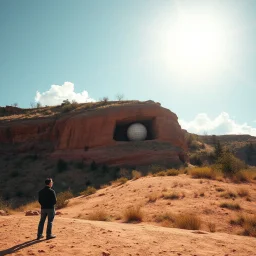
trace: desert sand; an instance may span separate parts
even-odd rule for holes
[[[82,196],[71,199],[67,207],[60,210],[61,214],[56,216],[54,221],[53,232],[57,237],[51,240],[42,239],[39,241],[35,240],[39,216],[25,216],[24,212],[15,213],[9,216],[0,216],[0,255],[89,255],[93,256],[110,255],[174,255],[207,256],[219,255],[224,256],[251,256],[256,255],[256,238],[237,235],[241,227],[230,225],[230,220],[240,214],[255,214],[256,183],[239,184],[223,181],[191,179],[188,175],[183,174],[175,177],[144,177],[119,185],[115,184],[99,190],[94,194],[86,197]],[[166,212],[171,212],[177,214],[189,213],[198,215],[202,222],[200,230],[188,230],[169,227],[164,227],[162,223],[157,223],[154,218]],[[219,207],[220,202],[231,201],[221,197],[218,188],[238,193],[239,189],[244,188],[249,192],[250,200],[237,196],[233,201],[241,205],[241,210],[235,211]],[[143,221],[139,223],[124,223],[122,215],[124,210],[133,205],[140,205],[143,213]],[[98,221],[88,220],[90,214],[98,210],[106,212],[109,216],[109,221]],[[173,200],[165,200],[161,194],[172,190],[179,194],[179,199]],[[215,232],[210,232],[208,226],[209,222],[215,224],[216,228]],[[153,194],[157,196],[157,200],[149,203],[149,197]]]

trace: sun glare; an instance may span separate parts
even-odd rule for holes
[[[189,78],[194,77],[206,77],[213,74],[223,63],[226,55],[226,38],[223,24],[220,24],[218,19],[216,18],[204,15],[184,15],[178,19],[178,20],[172,27],[168,34],[165,44],[165,58],[167,58],[168,65],[175,71],[176,75],[188,76]]]

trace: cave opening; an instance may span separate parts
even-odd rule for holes
[[[130,125],[134,124],[135,123],[139,123],[145,126],[147,130],[147,136],[145,140],[152,140],[156,139],[155,124],[155,118],[148,120],[138,120],[127,122],[121,121],[117,122],[115,128],[113,138],[116,141],[130,141],[127,135],[127,131]]]

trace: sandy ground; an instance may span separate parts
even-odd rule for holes
[[[57,216],[54,221],[53,233],[57,235],[57,238],[50,240],[43,239],[39,241],[35,240],[39,216],[26,216],[22,213],[6,216],[0,216],[0,255],[96,255],[102,256],[111,255],[157,255],[224,256],[252,256],[256,255],[256,238],[236,235],[239,230],[229,223],[230,219],[241,213],[250,214],[255,214],[256,183],[238,184],[214,181],[190,179],[186,174],[174,177],[144,177],[134,181],[129,181],[123,185],[106,187],[87,197],[80,196],[71,200],[69,206],[61,210],[62,214]],[[202,219],[202,225],[200,231],[186,230],[164,227],[154,221],[153,217],[166,212],[172,212],[177,214],[186,212],[195,213]],[[226,191],[238,192],[241,188],[248,189],[250,200],[238,196],[233,201],[239,204],[242,209],[238,212],[218,207],[221,201],[230,201],[222,198],[216,188],[222,188]],[[143,222],[136,224],[123,223],[122,212],[132,205],[141,205],[144,213]],[[109,215],[111,221],[105,222],[85,220],[88,215],[98,209],[104,209]],[[179,200],[166,200],[161,197],[161,193],[174,190],[181,195]],[[149,204],[148,199],[152,193],[158,193],[160,197],[154,202]],[[209,232],[208,227],[209,222],[216,224],[216,233]]]

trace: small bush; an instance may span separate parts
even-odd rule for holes
[[[212,168],[208,167],[199,167],[195,168],[191,169],[190,168],[189,173],[192,177],[193,178],[202,178],[211,179],[215,179],[217,175],[216,170],[215,172]]]
[[[178,216],[176,216],[175,221],[175,226],[182,229],[195,230],[199,230],[201,225],[201,221],[200,218],[195,215],[191,214],[182,214]]]
[[[226,208],[232,210],[240,210],[241,208],[239,204],[235,203],[231,203],[223,202],[225,203],[221,203],[220,206],[222,208]]]
[[[106,211],[103,209],[99,209],[89,214],[88,217],[89,220],[104,221],[108,221],[110,218]]]
[[[132,172],[132,176],[133,180],[139,179],[142,175],[141,172],[137,171],[138,170],[133,170]]]
[[[62,159],[59,159],[57,163],[57,171],[60,173],[66,171],[68,167],[68,163]]]
[[[168,199],[172,200],[179,199],[179,194],[176,192],[170,192],[168,193],[163,193],[163,197],[164,199]]]
[[[56,209],[58,209],[66,207],[68,205],[69,201],[70,198],[74,197],[73,193],[69,190],[62,192],[57,195],[57,198]]]
[[[141,207],[139,206],[134,206],[127,208],[124,212],[124,221],[127,222],[141,222],[143,218],[143,212],[141,211]]]
[[[87,189],[81,192],[80,191],[80,195],[88,196],[89,195],[96,193],[97,190],[93,187],[89,186],[88,185]]]
[[[217,162],[219,165],[224,174],[228,176],[231,176],[237,172],[241,170],[246,168],[246,164],[242,161],[234,156],[232,153],[228,152],[223,152],[225,153],[222,153]]]

